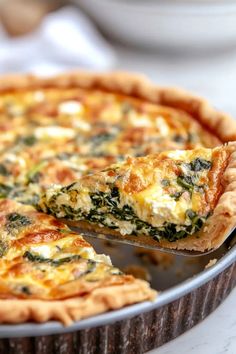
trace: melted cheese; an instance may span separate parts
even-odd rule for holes
[[[187,202],[183,199],[177,203],[169,194],[166,193],[160,185],[156,184],[151,186],[143,191],[139,193],[131,195],[122,196],[122,204],[127,204],[132,206],[135,212],[140,219],[150,223],[156,227],[162,226],[164,223],[169,222],[179,224],[184,224],[186,220],[185,214],[187,209],[192,207],[191,202]]]
[[[34,100],[37,102],[43,102],[45,98],[45,95],[43,91],[35,91],[34,95],[33,96]]]
[[[74,220],[85,219],[91,209],[98,212],[96,221],[100,226],[117,227],[122,235],[136,233],[137,218],[147,224],[141,227],[148,228],[148,224],[156,228],[163,228],[167,223],[174,224],[178,228],[191,225],[192,221],[187,211],[204,217],[209,212],[209,207],[206,203],[205,194],[205,188],[208,183],[209,163],[212,159],[213,150],[207,149],[198,149],[191,151],[178,151],[166,152],[141,158],[129,159],[125,162],[114,165],[110,175],[110,170],[90,176],[85,176],[68,190],[61,190],[58,186],[56,191],[49,190],[41,204],[46,204],[53,213],[54,209],[58,217],[72,217],[71,214],[67,215],[67,204],[74,213]],[[109,193],[113,185],[118,186],[119,194],[119,203],[115,206],[121,211],[118,219],[111,209],[113,204],[117,203]],[[128,205],[131,209],[131,214],[134,219],[122,220],[122,213],[125,217],[125,209]],[[98,203],[93,204],[90,193],[101,192],[97,195]],[[99,216],[104,214],[104,218],[100,221]],[[82,210],[83,214],[78,214],[77,210]],[[162,181],[168,181],[164,185]],[[102,194],[106,192],[106,197]],[[99,206],[101,201],[103,206]]]
[[[169,127],[165,120],[162,116],[158,116],[155,121],[156,126],[158,129],[161,136],[165,137],[169,135],[170,131]]]
[[[49,245],[41,245],[37,246],[31,246],[30,250],[38,255],[39,255],[45,258],[51,258],[55,252],[54,253],[53,247],[52,247]]]
[[[52,138],[56,139],[67,138],[72,138],[74,137],[76,133],[73,129],[69,128],[62,127],[56,126],[49,126],[45,127],[40,127],[36,128],[34,133],[37,139],[47,139]]]
[[[81,103],[76,101],[67,101],[60,104],[59,105],[59,110],[60,114],[73,115],[75,115],[81,113],[83,111],[83,107]]]
[[[196,149],[194,150],[190,150],[182,151],[178,150],[169,152],[166,152],[166,156],[174,160],[180,160],[186,163],[188,163],[195,159],[193,158],[200,157],[206,160],[211,160],[212,158],[212,150],[210,149]]]
[[[147,115],[138,115],[134,113],[133,114],[129,114],[128,120],[131,125],[135,127],[150,127],[152,126],[152,122]]]

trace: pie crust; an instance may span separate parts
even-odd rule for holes
[[[67,326],[76,321],[111,310],[115,310],[128,305],[147,300],[154,300],[157,291],[151,290],[147,282],[137,279],[135,279],[131,276],[127,276],[123,278],[123,282],[118,284],[108,284],[101,287],[97,288],[81,297],[75,297],[63,300],[50,301],[38,300],[30,300],[14,299],[0,300],[0,323],[20,323],[29,321],[44,322],[51,320],[56,320],[60,321]]]

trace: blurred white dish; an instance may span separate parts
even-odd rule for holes
[[[167,0],[159,1],[112,0],[75,0],[96,22],[103,31],[110,36],[124,43],[132,44],[144,47],[162,47],[176,49],[187,48],[192,49],[228,47],[236,43],[236,1],[224,0],[197,1],[195,0],[182,1],[184,0],[174,1]]]
[[[104,70],[111,69],[116,62],[116,58],[112,48],[102,37],[88,18],[80,11],[75,11],[75,7],[67,6],[60,9],[47,15],[44,19],[40,27],[31,33],[17,37],[12,37],[8,35],[0,25],[0,73],[11,72],[31,72],[43,75],[50,75],[61,71],[75,69],[79,66],[99,70]]]

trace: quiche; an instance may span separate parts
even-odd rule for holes
[[[0,322],[16,323],[31,320],[42,322],[53,319],[62,321],[66,326],[73,321],[112,309],[116,309],[126,305],[145,300],[152,300],[157,293],[150,289],[148,283],[123,274],[117,268],[113,267],[108,256],[96,254],[93,248],[81,236],[74,233],[60,221],[37,211],[32,206],[22,205],[12,200],[2,199],[0,203],[0,303]]]
[[[102,171],[82,177],[81,179],[67,186],[62,187],[57,185],[49,188],[41,200],[40,205],[43,211],[73,222],[70,224],[94,229],[99,233],[116,235],[126,240],[136,241],[144,245],[154,245],[158,243],[163,247],[201,251],[209,250],[220,246],[230,232],[236,225],[236,193],[235,189],[236,177],[235,167],[236,161],[236,143],[226,145],[212,149],[202,148],[191,150],[180,150],[168,151],[137,158],[130,157],[124,162],[113,165]]]
[[[95,73],[78,71],[48,78],[40,78],[29,75],[9,75],[0,78],[0,262],[0,322],[24,322],[29,320],[44,321],[55,319],[67,324],[75,320],[141,301],[153,299],[155,295],[146,282],[121,274],[118,269],[112,266],[109,257],[97,254],[83,237],[72,232],[64,222],[38,210],[42,195],[48,194],[53,184],[60,185],[57,191],[77,181],[92,180],[97,173],[103,177],[114,164],[120,168],[134,170],[137,161],[137,172],[141,174],[139,158],[148,159],[154,164],[158,154],[171,150],[211,149],[236,139],[236,124],[232,118],[214,109],[204,100],[181,90],[157,87],[141,76],[124,73]],[[168,242],[168,248],[176,242],[190,242],[193,231],[202,223],[207,224],[214,217],[207,214],[220,208],[220,202],[228,187],[223,184],[217,200],[206,206],[204,199],[205,191],[201,185],[201,179],[213,180],[209,172],[216,169],[211,164],[218,150],[207,150],[200,157],[208,162],[205,169],[198,173],[199,192],[192,186],[192,195],[200,198],[196,211],[203,202],[204,208],[196,215],[190,213],[186,224],[191,235],[176,241],[163,239],[158,242]],[[217,176],[221,173],[225,181],[230,166],[232,145],[222,148],[222,159],[213,175]],[[182,193],[178,200],[172,199],[176,206],[188,197],[189,209],[195,210],[190,200],[191,192],[173,180],[173,189]],[[193,160],[189,151],[185,158],[170,158],[173,162],[168,169],[170,175],[174,174],[171,168],[180,161],[179,170],[184,159],[189,167]],[[118,194],[122,185],[112,191],[115,202],[120,203]],[[226,214],[231,215],[233,200],[226,203]],[[170,193],[167,184],[162,193]],[[191,176],[196,174],[187,167]],[[146,234],[148,240],[157,241]],[[131,198],[131,193],[127,192],[127,198]]]
[[[200,147],[214,147],[236,138],[236,128],[233,119],[224,114],[217,112],[202,100],[179,90],[158,88],[151,84],[144,78],[121,73],[95,74],[82,72],[63,75],[55,78],[43,79],[28,76],[8,77],[0,79],[0,129],[1,133],[0,144],[0,196],[11,198],[20,202],[33,205],[37,204],[39,195],[53,183],[67,185],[86,174],[101,170],[112,164],[125,160],[128,156],[137,157],[155,153],[159,151],[189,149]]]

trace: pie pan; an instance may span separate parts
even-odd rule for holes
[[[31,323],[15,325],[0,325],[0,354],[10,353],[25,354],[38,353],[43,354],[49,353],[66,354],[85,353],[120,353],[125,354],[142,353],[155,348],[169,341],[196,325],[212,312],[227,296],[236,284],[236,244],[229,249],[229,244],[224,244],[220,249],[206,256],[191,258],[179,256],[172,259],[172,264],[166,267],[162,264],[156,265],[146,265],[152,276],[151,286],[162,290],[154,302],[145,302],[76,322],[72,326],[66,327],[57,322],[50,322],[43,324],[37,324]],[[121,268],[130,263],[138,263],[143,262],[139,257],[135,256],[133,247],[121,245],[110,246],[111,257]],[[97,249],[104,248],[104,241],[94,240],[94,245]],[[216,263],[210,267],[204,268],[210,259],[217,259]]]
[[[69,327],[64,327],[58,323],[52,322],[41,325],[33,323],[0,326],[0,353],[111,353],[141,353],[158,346],[184,332],[209,314],[226,296],[235,284],[235,270],[236,250],[229,240],[214,254],[191,259],[181,257],[169,258],[169,265],[165,264],[164,259],[160,260],[154,264],[147,262],[147,251],[142,251],[144,256],[138,255],[134,247],[126,246],[116,246],[96,240],[94,246],[98,253],[106,253],[110,255],[113,262],[122,270],[133,264],[145,265],[148,269],[146,278],[150,275],[151,287],[160,290],[160,296],[153,302],[148,302],[124,308],[119,311],[111,312],[75,323]],[[143,79],[134,79],[128,75],[118,73],[113,75],[89,75],[85,73],[78,76],[72,74],[48,80],[26,77],[22,78],[18,81],[14,76],[9,80],[2,81],[0,89],[9,90],[12,86],[15,90],[24,88],[63,87],[101,88],[106,90],[133,95],[166,105],[183,109],[212,130],[224,141],[235,140],[235,133],[234,124],[231,118],[212,109],[202,100],[178,90],[156,88]],[[217,263],[210,268],[204,271],[210,259],[218,259]],[[26,308],[18,301],[18,306],[22,306],[22,312]],[[15,315],[13,307],[10,315]],[[114,301],[117,294],[113,291]],[[26,314],[32,315],[32,310]]]

